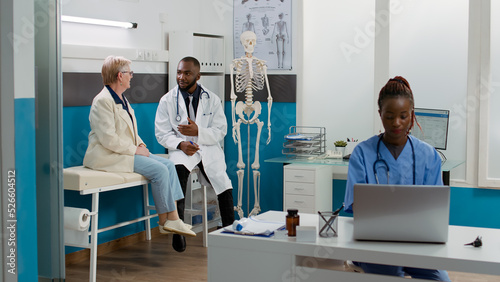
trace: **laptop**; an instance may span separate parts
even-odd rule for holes
[[[359,184],[354,184],[354,202],[353,206],[354,218],[353,234],[355,240],[366,240],[414,242],[446,243],[448,236],[450,193],[450,186],[416,185]]]

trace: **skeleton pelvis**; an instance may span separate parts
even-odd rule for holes
[[[242,119],[246,121],[249,121],[258,117],[261,113],[261,109],[262,109],[261,105],[259,101],[254,101],[251,105],[247,105],[244,101],[240,101],[238,102],[237,102],[235,111],[238,116]],[[243,114],[243,112],[247,117],[246,119]],[[254,113],[253,115],[252,117],[252,113]]]

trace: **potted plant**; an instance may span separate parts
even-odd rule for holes
[[[335,147],[336,151],[341,151],[343,156],[345,152],[345,147],[347,146],[347,142],[343,140],[338,140],[334,142]]]

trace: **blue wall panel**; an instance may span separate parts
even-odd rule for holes
[[[341,206],[344,202],[345,192],[345,188],[347,181],[345,180],[333,180],[333,199],[332,203],[333,203],[332,211],[335,210]],[[340,213],[341,216],[352,216],[352,214],[348,213],[346,213],[342,210]]]
[[[89,118],[90,106],[83,106],[81,107],[67,107],[63,108],[63,157],[64,167],[77,166],[82,165],[84,156],[88,145],[88,135],[90,132]]]
[[[263,162],[267,159],[282,156],[282,150],[285,135],[289,133],[290,126],[296,125],[296,103],[273,103],[272,107],[271,124],[271,142],[266,146],[266,142],[269,135],[267,128],[268,113],[267,102],[262,102],[262,112],[258,119],[265,122],[260,139],[260,170],[261,175],[260,184],[260,204],[262,212],[270,210],[283,210],[283,168],[282,164]],[[232,136],[231,103],[226,101],[225,106],[225,113],[228,120],[228,133],[225,139],[225,154],[227,166],[227,172],[233,184],[233,195],[236,206],[237,202],[238,179],[237,177],[238,147],[234,142]],[[254,155],[256,143],[257,124],[250,125],[250,161],[248,164],[248,126],[242,123],[241,128],[241,136],[243,156],[243,161],[246,167],[245,168],[243,196],[243,211],[247,217],[247,181],[249,176],[247,171],[248,165],[254,162]],[[254,206],[253,172],[250,168],[250,205],[248,211],[252,210]]]
[[[158,143],[155,136],[154,125],[157,107],[158,107],[158,103],[151,103],[149,104],[131,104],[134,109],[137,121],[139,125],[139,134],[147,146],[150,151],[155,154],[165,154],[165,148]]]
[[[90,106],[82,106],[78,107],[63,107],[63,141],[64,167],[82,165],[84,156],[88,145],[88,135],[90,132],[89,115],[90,111]],[[164,149],[156,140],[154,133],[154,121],[156,113],[157,103],[149,104],[132,104],[139,126],[139,134],[148,147],[151,152],[156,153],[165,153]]]
[[[450,224],[455,225],[479,227],[492,228],[500,228],[500,190],[473,188],[451,187]]]
[[[18,255],[18,281],[38,281],[37,264],[37,241],[36,232],[37,228],[36,215],[36,178],[35,155],[35,98],[27,98],[25,99],[15,99],[15,143],[17,194],[17,213],[18,227],[17,231]]]

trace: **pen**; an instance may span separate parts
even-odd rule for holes
[[[333,212],[333,215],[338,215],[344,206],[344,203],[342,203],[342,204],[338,209]]]
[[[192,145],[198,147],[194,142],[190,141],[189,141]],[[202,150],[198,148],[198,151],[200,151]]]

